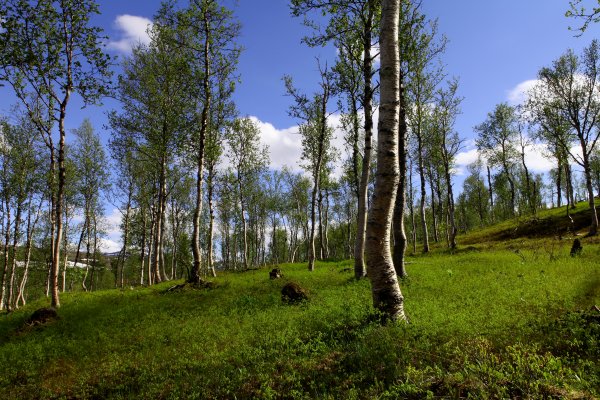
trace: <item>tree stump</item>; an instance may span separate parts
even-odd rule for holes
[[[274,268],[269,272],[269,276],[271,280],[273,280],[278,279],[283,277],[283,275],[280,268]]]
[[[283,287],[281,292],[282,294],[282,301],[286,303],[292,304],[301,302],[305,300],[308,300],[308,296],[306,291],[301,286],[294,282],[290,282]]]
[[[55,308],[50,307],[48,308],[43,308],[36,310],[26,322],[27,324],[31,326],[35,325],[39,325],[59,319],[59,317]]]
[[[581,253],[583,248],[579,239],[575,239],[574,241],[571,249],[570,252],[571,257],[579,256]]]

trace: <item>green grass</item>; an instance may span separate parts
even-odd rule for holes
[[[515,250],[479,251],[473,248],[451,254],[439,253],[409,259],[409,278],[402,283],[410,324],[380,325],[371,305],[370,282],[352,280],[351,262],[317,264],[317,270],[310,274],[304,265],[282,265],[284,280],[269,281],[268,270],[223,274],[216,279],[215,289],[165,292],[173,283],[144,288],[63,295],[60,320],[42,327],[18,330],[33,310],[46,304],[42,300],[14,313],[0,316],[0,399],[75,398],[199,398],[407,398],[446,397],[593,398],[600,395],[600,321],[593,312],[579,313],[600,302],[600,246],[584,243],[584,253],[575,259],[568,256],[569,246]],[[310,301],[294,306],[281,303],[280,289],[288,281],[296,281],[309,291]]]

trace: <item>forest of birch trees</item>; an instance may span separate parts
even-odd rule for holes
[[[303,44],[310,47],[334,46],[336,59],[315,59],[314,92],[308,92],[289,75],[277,77],[302,144],[301,161],[280,170],[270,166],[270,150],[262,141],[260,120],[244,114],[235,104],[235,88],[244,77],[238,71],[241,25],[234,12],[215,0],[163,1],[148,32],[151,42],[137,44],[128,56],[115,60],[106,51],[103,31],[90,23],[91,16],[102,11],[94,0],[35,1],[5,0],[0,7],[0,91],[17,99],[9,114],[0,116],[0,278],[0,310],[14,310],[33,298],[47,295],[58,308],[62,292],[142,285],[181,279],[195,284],[224,270],[239,271],[283,263],[305,263],[314,270],[316,260],[354,259],[354,278],[382,279],[381,270],[399,280],[405,276],[404,253],[427,253],[433,245],[459,248],[460,234],[508,219],[535,214],[544,208],[567,205],[567,212],[582,200],[591,206],[590,235],[599,229],[593,201],[600,191],[599,117],[600,44],[593,40],[580,55],[568,50],[539,71],[536,83],[521,104],[500,103],[470,132],[457,132],[454,125],[462,110],[460,78],[449,75],[443,60],[448,41],[416,0],[290,0],[293,23],[304,23],[309,28]],[[107,126],[94,126],[87,118],[75,129],[66,129],[76,104],[99,104],[110,95],[119,105],[107,111]],[[119,210],[120,250],[110,254],[104,252],[111,209]],[[533,151],[541,152],[555,166],[547,174],[534,171],[525,156]],[[403,318],[402,311],[384,298],[373,301],[394,318]],[[471,148],[477,155],[466,166],[460,158]]]

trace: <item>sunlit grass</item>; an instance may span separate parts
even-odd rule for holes
[[[410,324],[380,326],[372,308],[369,281],[355,281],[349,268],[353,263],[318,263],[315,273],[308,272],[305,265],[280,265],[285,278],[270,281],[267,270],[220,274],[213,289],[166,292],[173,282],[146,288],[70,294],[62,296],[61,319],[47,326],[17,332],[30,312],[46,303],[43,299],[13,314],[0,316],[0,399],[20,398],[323,398],[424,397],[429,393],[441,395],[496,393],[497,397],[522,393],[538,396],[545,390],[599,394],[598,365],[594,361],[599,356],[598,331],[574,321],[562,327],[562,318],[600,303],[600,247],[585,244],[582,256],[570,258],[568,245],[551,250],[529,248],[481,252],[473,249],[451,253],[442,252],[408,259],[409,278],[402,283]],[[281,302],[280,288],[291,279],[309,290],[310,301],[292,307]],[[550,375],[536,377],[538,386],[531,386],[526,375],[534,376],[553,364]],[[506,379],[524,382],[512,385]],[[536,371],[525,371],[531,363]]]

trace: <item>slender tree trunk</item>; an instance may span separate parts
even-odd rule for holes
[[[363,105],[365,117],[364,124],[365,139],[364,152],[359,190],[357,217],[357,230],[354,254],[355,261],[354,268],[355,278],[360,279],[366,276],[367,272],[365,265],[364,253],[365,255],[367,220],[368,198],[368,188],[370,177],[370,172],[372,153],[373,117],[373,91],[372,80],[373,76],[372,43],[373,14],[375,10],[375,1],[370,0],[368,4],[370,18],[366,18],[363,34],[363,76],[364,94]]]
[[[318,220],[319,224],[319,260],[323,260],[325,252],[324,235],[325,237],[323,226],[323,213],[324,215],[323,208],[323,189],[320,187],[318,197],[318,212],[319,216]]]
[[[69,223],[68,214],[69,212],[67,203],[65,206],[65,210],[64,231],[64,235],[65,239],[63,242],[64,259],[62,273],[61,292],[65,293],[66,289],[66,280],[68,264],[68,235]]]
[[[521,162],[524,169],[525,176],[526,182],[526,195],[527,203],[529,207],[532,214],[535,214],[536,210],[535,203],[533,199],[533,194],[531,188],[531,181],[529,171],[526,164],[525,159],[525,148],[522,144],[521,149]]]
[[[406,106],[404,88],[404,76],[400,70],[400,104],[399,115],[398,138],[399,182],[396,197],[393,219],[394,238],[393,259],[394,267],[396,272],[399,277],[403,278],[407,277],[404,259],[407,245],[407,241],[404,220],[406,205],[406,185],[407,163],[407,145],[406,147],[408,129],[406,121]]]
[[[320,185],[324,152],[324,141],[326,136],[327,126],[327,104],[329,97],[329,87],[325,86],[321,100],[321,107],[320,136],[318,142],[318,150],[316,164],[313,168],[313,180],[314,178],[313,190],[311,198],[311,224],[309,244],[309,248],[308,267],[309,271],[314,271],[315,267],[315,255],[316,251],[315,246],[315,238],[316,208],[317,196],[320,190]]]
[[[598,231],[598,218],[597,211],[595,205],[594,191],[593,187],[591,169],[589,161],[589,155],[584,151],[583,158],[583,163],[586,186],[588,194],[588,202],[591,212],[591,223],[590,228],[588,234],[590,236],[596,235]]]
[[[91,225],[90,216],[88,211],[86,211],[85,220],[84,226],[86,227],[86,271],[84,276],[82,280],[82,287],[84,291],[88,291],[86,280],[89,273],[90,265],[90,257],[91,235]]]
[[[177,279],[176,276],[176,267],[175,269],[178,247],[178,237],[179,233],[178,224],[178,208],[177,203],[174,197],[171,197],[170,218],[171,230],[172,238],[173,242],[171,252],[171,263],[170,265],[171,269],[170,274],[171,280]]]
[[[494,204],[493,189],[491,177],[491,171],[489,165],[487,167],[488,188],[489,193],[490,209],[490,215],[491,221],[493,224],[495,220],[494,215]]]
[[[65,156],[65,138],[66,134],[65,125],[66,108],[70,95],[70,90],[67,90],[66,97],[60,106],[59,129],[60,134],[58,156],[58,185],[56,199],[55,219],[56,229],[56,236],[54,241],[51,272],[50,277],[51,292],[52,296],[51,306],[56,308],[60,307],[58,277],[59,277],[60,255],[60,245],[62,241],[63,229],[62,215],[63,213],[63,200],[66,177]]]
[[[431,164],[428,167],[428,176],[430,188],[431,198],[432,217],[433,233],[435,243],[439,243],[438,225],[436,203],[435,197],[434,182],[433,173],[431,169]]]
[[[412,240],[413,254],[417,253],[416,252],[417,235],[416,228],[416,221],[414,207],[414,201],[413,178],[413,170],[412,161],[408,172],[409,190],[409,198],[410,206],[409,204],[411,227],[411,234]]]
[[[166,155],[163,155],[161,159],[161,169],[159,179],[158,197],[156,202],[155,213],[154,256],[152,264],[152,270],[154,278],[152,283],[159,283],[162,281],[160,268],[162,264],[162,247],[163,239],[162,235],[163,231],[163,217],[165,212],[164,205],[164,199],[166,195],[165,191],[166,185]]]
[[[238,174],[237,178],[238,182],[239,197],[240,205],[240,217],[242,224],[242,235],[243,243],[242,241],[243,249],[243,264],[244,270],[249,270],[248,253],[248,248],[247,225],[245,214],[246,210],[244,205],[243,186],[241,177],[238,169]]]
[[[371,280],[373,301],[375,307],[391,320],[407,320],[404,311],[404,299],[401,293],[390,249],[391,224],[393,216],[395,200],[399,181],[398,135],[400,100],[400,69],[398,41],[400,0],[382,0],[382,16],[380,45],[381,49],[381,66],[380,73],[381,89],[380,114],[378,136],[377,169],[373,197],[367,223],[366,249],[368,274]]]
[[[574,191],[572,177],[572,170],[568,160],[565,163],[565,167],[566,181],[567,191],[568,203],[572,209],[576,207],[576,204],[574,196]]]
[[[160,230],[159,251],[160,259],[159,257],[160,275],[160,281],[166,281],[171,279],[166,275],[165,267],[165,252],[164,254],[165,245],[164,244],[166,236],[165,232],[166,230],[166,219],[167,199],[168,195],[166,185],[166,173],[163,181],[161,190],[163,194],[161,198],[162,203],[160,208],[161,210],[160,217]]]
[[[16,306],[18,307],[20,299],[23,306],[26,304],[25,294],[25,290],[28,278],[31,255],[31,252],[33,240],[33,234],[39,218],[42,204],[42,199],[40,202],[35,212],[36,214],[34,221],[32,223],[31,218],[32,210],[28,213],[27,224],[27,239],[25,253],[25,261],[24,270],[16,300]]]
[[[17,208],[16,212],[12,247],[12,255],[11,272],[10,277],[8,283],[9,287],[8,292],[7,306],[7,310],[10,311],[14,308],[16,302],[14,298],[15,294],[16,269],[17,261],[17,247],[20,236],[21,212],[22,214],[23,202],[18,200]],[[17,198],[20,199],[22,196],[22,192]]]
[[[511,207],[510,214],[511,217],[515,215],[516,201],[516,193],[515,184],[509,169],[508,165],[504,162],[503,165],[504,173],[509,183],[510,192],[511,196],[511,200],[510,207]]]
[[[147,228],[147,224],[146,213],[145,208],[142,207],[141,214],[142,212],[142,229],[141,248],[141,252],[140,256],[141,260],[140,273],[140,285],[144,285],[144,279],[145,259],[145,255],[147,243],[146,244]],[[150,274],[148,274],[148,283],[150,280]]]
[[[211,37],[208,22],[205,14],[204,25],[206,33],[203,52],[204,60],[204,67],[203,88],[205,100],[201,116],[201,120],[198,141],[196,188],[196,203],[194,211],[193,224],[192,244],[193,264],[188,280],[191,284],[200,282],[201,255],[200,244],[200,221],[202,209],[202,195],[203,175],[204,161],[205,155],[206,135],[208,127],[211,104],[210,75],[211,75],[210,66],[211,59],[210,56],[210,43]]]
[[[214,165],[211,164],[208,171],[208,180],[207,185],[208,195],[209,217],[208,237],[207,242],[208,242],[207,257],[207,267],[212,277],[216,277],[216,271],[214,265],[213,252],[214,254],[214,221],[215,217],[214,212],[214,203],[213,199],[214,185],[213,178],[214,180]]]
[[[84,222],[78,243],[74,261],[74,268],[77,268],[77,264],[80,256],[81,245],[85,236],[87,220],[87,218],[84,218]]]
[[[456,243],[457,229],[455,217],[455,210],[453,193],[451,177],[449,161],[447,159],[444,163],[447,192],[448,209],[449,227],[449,243],[452,250],[456,249],[457,244]]]
[[[423,157],[423,149],[422,136],[420,132],[417,136],[418,144],[418,165],[420,180],[420,199],[419,212],[422,232],[423,240],[423,253],[429,253],[429,241],[427,224],[426,217],[426,184]]]
[[[557,207],[561,207],[562,205],[562,184],[561,180],[562,174],[562,162],[559,158],[558,163],[556,177],[557,198]]]
[[[324,223],[324,255],[325,259],[330,259],[329,240],[328,230],[329,226],[329,193],[327,188],[325,188],[325,200]]]
[[[94,213],[92,214],[94,234],[94,239],[92,261],[92,273],[90,281],[90,286],[91,290],[98,290],[97,279],[97,273],[100,273],[96,270],[97,262],[98,238],[98,234],[96,214]]]
[[[316,250],[315,245],[315,236],[316,214],[317,193],[319,189],[319,172],[313,175],[314,182],[313,186],[313,190],[311,196],[311,216],[310,220],[311,224],[310,228],[308,250],[309,250],[308,259],[308,267],[309,271],[314,271],[314,266]],[[320,162],[318,162],[317,170],[318,172],[320,168]]]
[[[130,186],[126,208],[125,219],[123,229],[123,246],[121,251],[119,263],[120,269],[120,275],[119,279],[121,288],[124,288],[124,274],[125,262],[128,244],[129,234],[129,223],[131,208],[132,193],[132,189]]]
[[[10,224],[11,220],[10,205],[8,195],[6,195],[5,202],[5,210],[6,220],[5,224],[4,229],[5,238],[3,246],[3,263],[2,284],[0,288],[0,310],[8,307],[6,300],[7,294],[6,290],[7,288],[7,283],[9,272],[8,268],[9,262],[9,253],[10,231]]]

